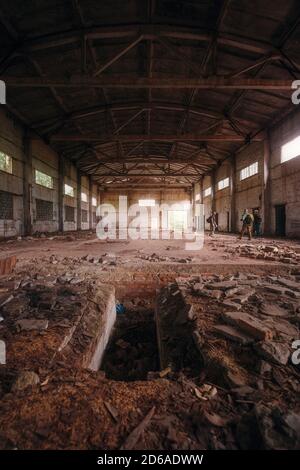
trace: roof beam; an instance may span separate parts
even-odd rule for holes
[[[143,109],[148,112],[160,110],[164,111],[181,112],[186,112],[188,105],[159,102],[153,102],[149,103],[145,102],[119,103],[100,105],[81,109],[81,110],[74,111],[63,116],[57,116],[40,121],[32,122],[31,127],[38,128],[55,124],[59,122],[72,121],[70,120],[80,119],[96,115],[101,113],[105,113],[109,111],[114,112],[122,111],[126,110],[133,111],[139,108]],[[189,107],[189,113],[192,114],[210,119],[224,119],[225,122],[228,118],[219,112],[195,106]],[[236,117],[240,124],[248,125],[250,126],[255,124],[254,122]]]
[[[131,134],[127,135],[115,135],[115,134],[103,136],[91,133],[82,135],[74,134],[56,134],[51,137],[51,141],[73,142],[78,141],[94,141],[117,142],[131,142],[148,141],[171,142],[182,142],[186,141],[203,142],[209,141],[214,142],[246,142],[244,137],[237,135],[206,135],[192,134],[172,135],[163,135],[158,134],[149,136],[144,134],[140,135]],[[264,137],[262,135],[258,135],[252,141],[262,141]]]
[[[144,38],[141,34],[140,36],[138,36],[117,54],[96,70],[93,74],[94,78],[95,77],[99,75],[119,59],[133,48]]]
[[[132,24],[112,26],[81,27],[76,29],[52,33],[45,35],[36,36],[35,38],[25,39],[19,49],[30,51],[41,50],[58,47],[76,42],[78,42],[83,35],[90,39],[119,39],[143,35],[152,36],[159,35],[166,38],[205,42],[210,41],[213,31],[199,31],[199,27],[176,25],[166,25],[165,24]],[[224,33],[217,38],[217,42],[220,44],[253,53],[263,54],[269,51],[272,46],[268,42],[250,39],[239,35]]]
[[[119,76],[94,78],[87,76],[75,76],[71,78],[53,77],[31,77],[9,76],[4,76],[0,77],[8,87],[26,87],[31,88],[38,87],[40,88],[45,87],[80,88],[84,87],[91,88],[124,88],[131,89],[142,88],[146,89],[150,88],[163,89],[216,89],[231,90],[235,89],[246,90],[286,90],[291,91],[293,79],[245,78],[230,78],[218,76],[219,77],[199,78],[165,78],[133,77],[131,78]]]

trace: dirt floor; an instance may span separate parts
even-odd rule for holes
[[[262,264],[268,261],[278,261],[289,264],[300,262],[300,244],[299,240],[292,241],[284,239],[259,238],[249,241],[245,236],[243,240],[238,240],[237,235],[219,234],[214,237],[205,236],[204,247],[200,250],[185,251],[185,240],[130,240],[126,241],[114,240],[100,241],[93,232],[83,232],[76,235],[72,234],[60,236],[28,237],[0,242],[0,255],[10,256],[15,255],[20,259],[30,259],[37,256],[49,256],[81,258],[85,256],[100,258],[107,253],[112,253],[122,263],[144,264],[145,262],[186,262],[206,264],[214,263],[239,264],[245,264],[245,257],[250,257],[256,264]]]
[[[300,448],[299,367],[291,362],[293,340],[300,339],[300,290],[299,241],[262,239],[242,242],[229,235],[218,235],[214,238],[206,237],[204,249],[198,252],[185,252],[183,242],[179,240],[119,242],[99,242],[93,233],[0,242],[0,258],[15,255],[18,261],[14,273],[0,277],[0,338],[7,344],[7,364],[0,366],[0,449],[254,449]],[[117,303],[122,302],[127,311],[119,315],[100,370],[92,371],[88,367],[114,302],[115,290]]]

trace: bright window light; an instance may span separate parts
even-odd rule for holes
[[[218,182],[218,189],[221,190],[225,189],[225,188],[229,187],[229,177],[223,179]]]
[[[5,172],[8,173],[12,174],[12,158],[8,155],[2,152],[0,152],[0,170]]]
[[[71,186],[67,184],[65,184],[64,187],[64,194],[67,196],[74,197],[74,188]]]
[[[204,192],[204,197],[206,197],[210,196],[212,192],[212,189],[213,188],[209,187],[205,189]]]
[[[258,162],[256,162],[244,168],[240,171],[240,180],[243,180],[252,176],[258,173]]]
[[[39,185],[43,186],[50,189],[53,189],[53,179],[51,176],[44,173],[38,170],[35,170],[35,183]]]
[[[81,201],[84,202],[88,202],[87,194],[84,192],[82,192],[81,195]]]
[[[97,205],[97,201],[96,197],[92,197],[92,206],[96,207]]]
[[[155,200],[153,199],[140,199],[139,202],[139,206],[142,207],[154,207],[155,205]]]
[[[281,151],[281,163],[283,163],[299,156],[300,154],[300,136],[286,144],[282,146]]]

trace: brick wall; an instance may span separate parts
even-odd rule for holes
[[[0,191],[0,219],[7,220],[13,220],[13,196],[10,192]]]
[[[68,223],[68,222],[72,223],[75,222],[75,208],[71,206],[65,205],[64,208],[65,215],[64,217],[64,221]]]
[[[40,199],[36,199],[36,220],[39,221],[49,221],[49,222],[53,221],[53,202],[49,201],[45,201]]]

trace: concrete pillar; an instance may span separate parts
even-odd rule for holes
[[[272,220],[271,219],[271,213],[272,209],[271,202],[271,187],[270,172],[271,150],[270,139],[269,132],[267,132],[266,137],[264,141],[264,148],[263,171],[263,204],[262,208],[263,216],[263,230],[264,234],[271,234],[272,229],[271,224]]]
[[[59,161],[59,168],[58,189],[58,219],[59,231],[62,232],[64,231],[64,177],[65,169],[64,160],[63,156],[60,156]]]
[[[93,185],[92,178],[93,177],[89,176],[89,229],[92,230],[93,228],[93,208],[92,203],[93,191],[92,193]]]
[[[237,224],[236,203],[236,154],[232,155],[232,156],[230,160],[230,231],[234,233],[235,232],[237,231]]]
[[[80,171],[77,168],[77,229],[79,232],[82,228],[81,206],[81,189],[82,191],[81,183],[81,179],[82,175]]]
[[[29,133],[25,133],[23,145],[24,145],[23,177],[23,206],[24,228],[23,232],[25,236],[32,235],[32,180],[33,176],[32,159],[32,140]]]
[[[203,204],[204,200],[204,193],[203,195],[204,189],[204,176],[202,176],[199,182],[200,190],[200,203]]]
[[[101,201],[101,190],[100,186],[97,186],[97,207],[100,205]]]
[[[211,209],[212,211],[216,211],[216,199],[215,195],[216,191],[216,169],[215,169],[211,171],[211,186],[212,190],[211,199]]]

